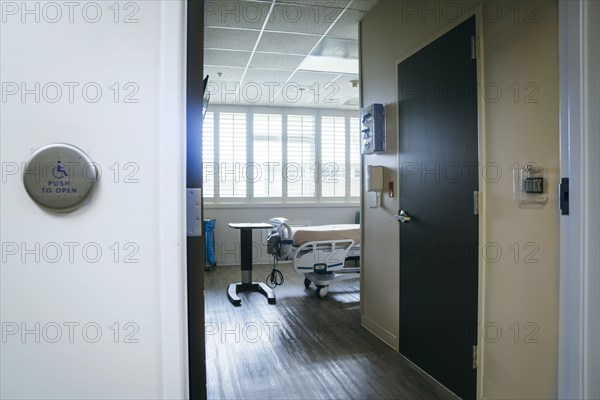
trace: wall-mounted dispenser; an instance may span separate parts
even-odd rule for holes
[[[536,206],[534,205],[543,206],[548,201],[547,186],[547,175],[546,168],[539,167],[534,163],[526,163],[523,168],[513,170],[513,199],[518,202],[519,206],[523,207],[529,205]]]
[[[369,192],[375,192],[376,200],[375,204],[368,207],[373,208],[377,208],[381,206],[381,197],[384,185],[383,172],[383,166],[377,165],[367,165],[366,186],[366,190]]]
[[[361,131],[362,153],[367,154],[383,151],[386,149],[385,125],[385,110],[384,105],[376,103],[362,109],[361,116]]]

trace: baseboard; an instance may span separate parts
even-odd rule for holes
[[[392,348],[398,352],[398,337],[376,323],[364,315],[361,315],[361,325],[375,336]]]

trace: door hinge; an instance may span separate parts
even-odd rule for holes
[[[471,59],[474,60],[476,59],[476,40],[474,35],[472,35],[471,38]]]
[[[565,178],[561,178],[561,182],[559,186],[559,193],[560,197],[559,201],[561,213],[561,215],[569,215],[569,177]]]
[[[201,188],[186,188],[186,229],[188,237],[202,236],[202,229],[201,212],[202,190]]]
[[[472,367],[473,369],[477,369],[478,365],[477,358],[478,360],[478,347],[477,345],[473,345],[472,348]]]
[[[473,194],[473,211],[474,215],[478,215],[479,209],[479,195],[478,191],[474,191]]]

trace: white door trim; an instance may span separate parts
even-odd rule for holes
[[[569,177],[570,215],[560,217],[560,274],[558,398],[600,399],[600,382],[597,378],[600,374],[600,319],[597,312],[600,307],[600,272],[598,268],[599,252],[598,242],[600,221],[598,207],[600,203],[598,176],[600,168],[599,110],[600,85],[598,75],[600,68],[598,41],[600,34],[597,21],[600,17],[600,7],[597,1],[580,0],[576,1],[561,1],[559,6],[560,70],[560,141],[561,177]]]

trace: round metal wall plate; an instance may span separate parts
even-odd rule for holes
[[[96,166],[82,150],[69,144],[52,144],[43,147],[34,152],[26,164],[23,174],[23,180],[25,188],[28,194],[38,205],[56,212],[70,212],[81,206],[88,197],[99,178]]]

